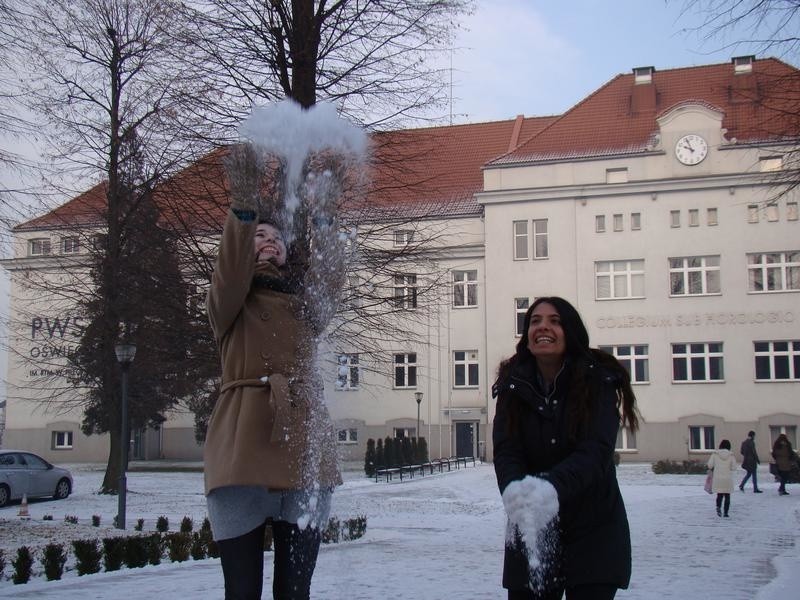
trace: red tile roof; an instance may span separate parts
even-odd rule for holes
[[[752,73],[736,74],[732,63],[654,71],[650,84],[635,84],[633,73],[618,75],[572,108],[542,131],[523,141],[516,149],[493,161],[492,165],[502,165],[644,152],[658,130],[656,119],[666,111],[688,100],[696,100],[724,112],[722,127],[727,129],[727,138],[745,142],[765,141],[785,137],[796,139],[800,133],[800,122],[797,117],[800,104],[800,71],[776,59],[763,59],[752,62]]]

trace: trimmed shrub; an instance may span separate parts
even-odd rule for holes
[[[207,550],[207,554],[209,558],[220,558],[220,551],[217,542],[212,539],[208,543]]]
[[[659,460],[651,466],[653,472],[657,474],[705,474],[707,471],[707,464],[705,461],[693,460],[676,461],[668,460]]]
[[[59,580],[61,579],[67,557],[62,544],[48,544],[43,550],[43,555],[41,560],[47,581]]]
[[[376,469],[380,469],[386,466],[383,440],[379,438],[376,442],[376,450],[375,461]]]
[[[395,467],[399,467],[404,464],[403,451],[403,438],[393,438],[393,444],[394,446],[393,451],[394,455]]]
[[[101,523],[101,517],[98,515],[93,515],[91,519],[92,519],[92,525],[95,527],[99,527]]]
[[[367,525],[367,517],[364,515],[354,518],[346,520],[342,528],[342,535],[341,537],[342,541],[353,540],[359,539],[365,534]]]
[[[200,560],[204,559],[206,555],[207,541],[203,536],[201,532],[194,532],[192,535],[192,541],[190,549],[190,555],[193,560]]]
[[[412,447],[411,438],[407,437],[402,437],[404,438],[400,438],[400,451],[402,458],[402,465],[409,465],[413,464],[414,456],[412,452]]]
[[[142,518],[138,518],[136,524],[134,527],[134,530],[139,532],[143,531],[144,523],[144,519]]]
[[[42,518],[43,521],[53,521],[53,515],[49,514],[45,514]]]
[[[145,566],[148,562],[148,541],[146,537],[142,536],[130,536],[125,540],[124,549],[124,562],[128,568],[140,568]]]
[[[105,571],[109,572],[119,570],[123,563],[125,555],[125,537],[112,537],[102,539],[103,551],[103,560]]]
[[[32,571],[33,557],[31,550],[27,546],[18,547],[16,558],[11,560],[14,571],[12,575],[12,580],[14,584],[22,584],[27,583],[30,579]]]
[[[188,516],[184,516],[181,522],[179,532],[188,533],[192,532],[193,528],[193,520]]]
[[[429,462],[428,445],[425,437],[419,437],[417,447],[417,451],[416,464],[423,464]]]
[[[147,551],[147,559],[149,564],[153,565],[157,565],[161,563],[161,559],[163,555],[163,541],[160,533],[154,533],[143,538],[146,540],[145,544]]]
[[[323,531],[321,537],[321,541],[326,544],[331,543],[338,543],[340,540],[341,524],[338,518],[333,517],[330,518],[326,528]]]
[[[156,524],[156,531],[161,533],[165,533],[169,531],[169,521],[167,517],[163,515],[158,517]]]
[[[78,524],[78,517],[73,515],[65,515],[64,520],[65,523],[74,524]]]
[[[397,466],[395,457],[394,448],[394,443],[391,437],[387,436],[384,441],[384,466],[387,468],[392,468]]]
[[[187,561],[190,556],[190,549],[192,542],[192,537],[190,533],[182,532],[175,532],[167,534],[166,539],[169,559],[173,562],[180,562]]]
[[[374,439],[370,438],[367,442],[364,464],[364,470],[367,477],[372,477],[375,475],[376,467],[376,445]]]
[[[1,581],[3,577],[6,564],[6,561],[4,553],[2,549],[0,549],[0,581]]]
[[[206,517],[202,522],[199,533],[203,537],[206,547],[206,553],[209,558],[219,558],[219,549],[217,544],[213,539],[211,527],[208,517]],[[267,524],[271,531],[271,526],[269,522]]]
[[[96,573],[100,571],[100,563],[102,556],[99,546],[98,541],[94,539],[86,540],[74,540],[72,543],[73,549],[76,559],[76,570],[79,576],[83,575]]]

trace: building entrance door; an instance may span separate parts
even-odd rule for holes
[[[476,445],[478,422],[455,422],[456,434],[456,456],[461,457],[472,457],[476,456]]]

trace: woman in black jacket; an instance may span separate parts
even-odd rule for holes
[[[628,372],[611,355],[589,347],[588,333],[575,307],[560,297],[538,298],[526,313],[522,336],[512,357],[501,363],[493,391],[498,400],[493,428],[494,462],[499,487],[508,516],[503,581],[509,600],[539,600],[560,599],[565,589],[567,600],[614,598],[617,589],[628,587],[631,568],[630,534],[623,500],[618,486],[613,456],[619,423],[633,431],[639,426]]]

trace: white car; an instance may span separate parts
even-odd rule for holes
[[[9,501],[20,499],[26,494],[28,498],[51,496],[56,499],[64,499],[71,493],[73,481],[71,474],[68,470],[54,466],[37,455],[24,451],[1,449],[0,454],[0,507],[5,506]]]

